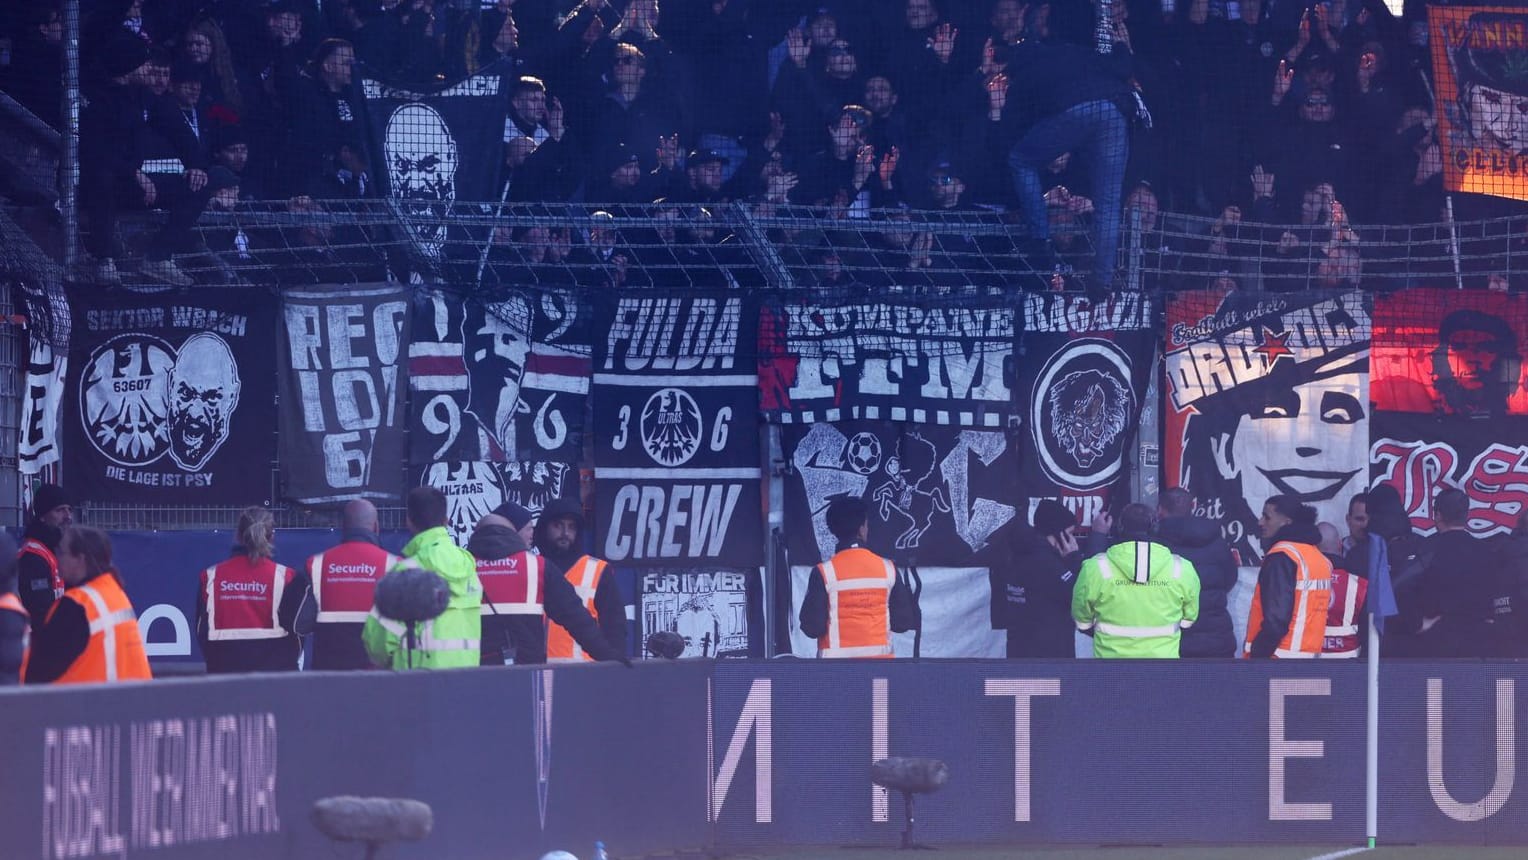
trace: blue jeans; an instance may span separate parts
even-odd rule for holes
[[[1041,171],[1063,153],[1070,152],[1086,161],[1092,172],[1092,199],[1094,206],[1094,279],[1100,286],[1109,287],[1113,282],[1121,228],[1123,185],[1129,149],[1128,123],[1115,103],[1105,100],[1082,103],[1042,120],[1023,136],[1010,153],[1009,162],[1021,206],[1034,238],[1048,240],[1050,236],[1047,208],[1044,198]]]

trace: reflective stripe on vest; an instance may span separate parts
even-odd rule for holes
[[[888,657],[894,654],[890,638],[889,594],[896,581],[895,567],[891,561],[878,558],[885,576],[873,576],[841,578],[832,558],[820,564],[829,601],[828,632],[819,642],[818,656],[822,658]],[[841,599],[844,592],[876,590],[882,592],[879,602],[884,615],[873,632],[856,630],[855,634],[865,633],[868,639],[885,639],[864,644],[854,641],[845,646]],[[851,640],[858,638],[851,634]]]
[[[1091,622],[1074,622],[1078,630],[1084,632],[1091,630],[1122,638],[1140,639],[1170,637],[1191,626],[1193,622],[1183,618],[1172,624],[1139,626],[1114,624],[1095,619]],[[1134,568],[1128,578],[1123,571],[1116,571],[1113,560],[1105,552],[1095,556],[1102,580],[1112,579],[1116,572],[1123,578],[1127,578],[1136,584],[1146,585],[1150,583],[1150,541],[1134,541]],[[1168,576],[1174,580],[1181,580],[1183,559],[1173,554]]]
[[[599,616],[595,609],[595,597],[605,564],[601,560],[585,555],[567,573],[567,577],[588,612],[597,622]],[[547,658],[549,662],[593,661],[566,629],[554,621],[547,620]]]
[[[1367,580],[1349,572],[1333,570],[1334,595],[1340,592],[1341,604],[1333,604],[1329,609],[1322,654],[1324,658],[1345,658],[1356,659],[1359,655],[1359,641],[1358,608],[1367,588]]]
[[[1330,563],[1311,546],[1282,541],[1270,548],[1266,555],[1280,553],[1291,559],[1296,566],[1295,596],[1289,628],[1284,634],[1274,652],[1276,658],[1306,658],[1318,656],[1322,650],[1332,585]],[[1264,622],[1261,606],[1260,586],[1254,593],[1244,645],[1244,655],[1250,655],[1252,643],[1260,633]],[[1306,547],[1327,566],[1327,576],[1319,577],[1312,571],[1310,561],[1301,547]]]
[[[30,615],[15,593],[0,593],[0,610],[12,611],[22,616],[28,623],[23,626],[22,641],[22,651],[26,652],[30,644]]]
[[[480,651],[480,639],[458,638],[451,639],[437,638],[433,633],[434,618],[417,625],[415,629],[415,652],[437,653],[469,651],[475,653]],[[397,638],[401,646],[407,646],[407,624],[381,616],[374,608],[367,615],[372,618],[386,631]]]
[[[67,588],[61,577],[56,556],[45,544],[34,538],[28,538],[23,543],[17,554],[18,561],[23,554],[33,554],[45,561],[48,566],[50,575],[50,585],[55,600],[62,596]]]
[[[269,600],[270,615],[267,627],[235,628],[219,628],[216,619],[217,576],[218,566],[206,569],[206,606],[209,641],[220,641],[272,639],[287,636],[288,632],[280,625],[279,610],[290,569],[277,563],[273,569],[270,586],[271,590]]]
[[[368,616],[371,600],[367,599],[365,608],[354,604],[348,608],[342,609],[326,608],[326,600],[324,596],[324,583],[329,577],[325,576],[324,566],[326,553],[320,553],[309,559],[308,568],[313,597],[318,608],[315,620],[320,623],[363,623]],[[374,549],[383,556],[369,587],[374,592],[376,581],[398,563],[398,557],[366,542],[356,541],[351,543]],[[338,584],[332,583],[328,603],[339,602],[336,593],[345,594],[344,585],[353,588],[358,584],[354,582],[343,582]],[[329,552],[342,551],[346,544],[342,544]]]
[[[123,680],[146,680],[152,678],[135,613],[115,577],[108,574],[66,591],[64,598],[72,600],[83,608],[89,627],[89,636],[85,649],[58,679],[56,683],[93,683]]]
[[[522,552],[504,559],[488,560],[479,560],[477,564],[479,578],[484,588],[484,600],[481,612],[482,616],[505,615],[539,615],[543,613],[542,580],[543,568],[539,556],[530,552]],[[526,560],[526,567],[523,576],[525,584],[523,600],[495,600],[491,603],[490,584],[484,577],[485,567],[493,571],[492,566],[513,560],[523,556]],[[489,577],[501,576],[505,574],[487,573]],[[521,574],[509,574],[518,578]]]

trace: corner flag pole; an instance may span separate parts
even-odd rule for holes
[[[1371,611],[1368,635],[1367,660],[1366,768],[1366,833],[1369,849],[1375,849],[1377,840],[1379,692],[1379,660],[1380,638],[1375,615]]]

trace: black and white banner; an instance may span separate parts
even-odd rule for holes
[[[622,296],[601,302],[598,330],[604,334],[594,376],[594,401],[597,553],[608,560],[634,566],[700,563],[731,567],[752,567],[763,563],[764,549],[760,480],[757,375],[747,357],[754,342],[744,299],[733,292],[706,296]]]
[[[788,424],[863,419],[1002,429],[1018,416],[1013,397],[1015,317],[1013,308],[1001,299],[974,300],[960,304],[875,303],[838,305],[786,302],[766,309],[761,318],[760,357],[761,407],[769,419]]]
[[[268,294],[253,290],[200,291],[192,298],[107,294],[91,289],[70,292],[74,314],[63,416],[65,446],[69,453],[67,483],[79,499],[102,503],[245,505],[265,501],[271,497],[270,464],[275,451],[275,377],[271,360],[276,304]]]
[[[399,200],[422,253],[432,261],[440,261],[447,237],[443,217],[454,202],[495,200],[502,156],[504,121],[508,111],[510,93],[503,67],[493,65],[459,82],[432,89],[401,88],[363,73],[360,81],[372,132],[374,160],[390,196]]]
[[[40,287],[31,283],[21,282],[14,293],[24,300],[27,321],[28,357],[23,380],[20,434],[18,445],[18,471],[25,475],[37,475],[60,460],[59,422],[63,399],[71,323],[68,300],[62,289]]]
[[[1055,499],[1066,505],[1085,525],[1109,503],[1110,495],[1124,488],[1128,475],[1126,452],[1135,439],[1157,346],[1150,299],[1139,293],[1122,293],[1097,306],[1085,298],[1054,294],[1032,294],[1025,297],[1022,351],[1024,355],[1017,394],[1025,405],[1021,478],[1030,510],[1042,499]]]
[[[401,357],[409,338],[410,289],[396,283],[285,291],[282,298],[282,339],[278,354],[280,369],[281,436],[279,449],[284,497],[307,505],[361,498],[400,498],[404,489],[405,418]]]
[[[1018,484],[1018,453],[1005,432],[877,422],[842,422],[783,428],[784,454],[789,470],[785,485],[785,528],[792,565],[815,563],[835,553],[836,540],[826,527],[826,508],[835,497],[862,497],[871,506],[869,548],[902,564],[966,566],[978,563],[977,554],[988,547],[992,535],[1015,517],[1025,497]]]
[[[538,516],[547,503],[556,498],[579,498],[579,470],[570,464],[545,461],[514,461],[498,463],[476,461],[472,462],[446,462],[431,464],[422,470],[418,483],[440,489],[447,499],[449,527],[459,544],[464,544],[482,517],[506,502],[514,502],[528,509],[533,515]]]
[[[578,464],[582,454],[581,434],[589,384],[589,308],[572,294],[554,291],[527,291],[507,294],[492,302],[469,300],[456,294],[434,291],[416,295],[409,353],[409,383],[412,394],[410,462],[419,468],[439,462],[542,460]]]
[[[748,571],[713,569],[644,570],[639,578],[640,590],[641,632],[644,639],[654,633],[664,631],[677,633],[684,638],[685,648],[680,657],[747,656],[748,642],[747,593]]]

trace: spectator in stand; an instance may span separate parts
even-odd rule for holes
[[[605,211],[592,212],[587,244],[572,248],[569,258],[569,265],[580,285],[597,288],[619,288],[645,285],[634,265],[635,255],[622,246],[614,215]]]
[[[767,114],[759,108],[767,103],[768,91],[767,44],[756,35],[755,17],[766,14],[768,5],[748,0],[684,0],[663,5],[662,30],[678,61],[686,67],[685,79],[694,85],[678,97],[688,105],[693,121],[695,147],[717,151],[727,157],[729,165],[740,164],[747,152],[747,143],[765,133]]]
[[[864,93],[864,79],[859,73],[858,61],[849,43],[841,38],[835,39],[824,51],[821,59],[810,67],[811,47],[806,33],[796,28],[788,36],[790,62],[783,65],[774,86],[771,102],[772,108],[782,116],[786,132],[783,146],[788,153],[810,152],[819,142],[812,137],[839,112],[843,105],[855,103]]]
[[[234,18],[228,21],[228,36],[233,48],[244,111],[240,113],[240,121],[251,138],[251,171],[265,188],[272,189],[288,187],[292,178],[276,170],[276,161],[287,143],[290,104],[308,56],[303,43],[304,30],[302,15],[283,0],[279,0],[265,8],[263,15],[249,20],[241,27]]]
[[[1308,86],[1298,98],[1293,110],[1286,106],[1295,75],[1294,67],[1281,63],[1275,76],[1271,110],[1265,120],[1266,125],[1259,151],[1264,162],[1280,179],[1277,191],[1287,196],[1278,200],[1279,214],[1286,220],[1300,201],[1289,196],[1300,192],[1314,182],[1348,182],[1355,166],[1353,159],[1358,151],[1348,124],[1339,112],[1331,90],[1323,86]]]
[[[826,205],[841,190],[847,192],[853,210],[865,214],[873,206],[871,178],[877,174],[877,154],[868,141],[869,128],[873,120],[869,111],[858,105],[849,104],[842,107],[827,127],[829,144],[826,148],[798,162],[800,183],[792,194],[792,202],[805,205]]]
[[[247,138],[240,126],[233,125],[215,127],[211,134],[212,157],[215,165],[226,169],[234,175],[240,190],[239,199],[248,201],[266,198],[257,182],[247,172],[249,160],[249,148]]]
[[[241,512],[236,528],[237,541],[230,558],[202,571],[196,605],[196,629],[209,674],[270,671],[296,671],[302,647],[301,637],[311,631],[314,613],[308,600],[310,584],[307,574],[274,562],[275,519],[266,508],[250,507]]]
[[[610,74],[610,88],[593,112],[593,153],[596,161],[606,161],[622,144],[638,155],[649,169],[657,163],[655,154],[669,136],[676,135],[682,127],[682,115],[670,94],[659,88],[646,86],[646,57],[637,46],[623,43],[614,46]]]
[[[141,270],[145,275],[178,286],[189,286],[195,282],[172,261],[171,254],[187,250],[192,240],[191,231],[208,200],[206,166],[195,138],[180,119],[172,119],[164,111],[152,110],[142,82],[147,58],[142,41],[132,34],[115,34],[95,52],[101,76],[89,91],[89,100],[81,115],[80,199],[87,230],[86,248],[96,258],[96,281],[110,287],[122,283],[115,260],[122,255],[116,229],[116,213],[123,208],[166,208],[170,214],[164,226],[151,238]],[[156,174],[152,178],[141,169],[146,154],[139,149],[150,127],[171,142],[186,171],[180,175]]]
[[[643,172],[638,154],[626,144],[616,144],[599,160],[585,188],[583,198],[589,202],[630,206],[649,203],[661,195],[659,180],[654,176]]]
[[[8,533],[0,532],[0,687],[11,686],[20,683],[20,674],[29,642],[30,626],[30,615],[21,602],[16,592],[17,581],[16,576],[15,543]]]
[[[509,113],[504,126],[505,157],[508,174],[507,199],[526,202],[567,200],[578,184],[573,144],[568,138],[565,110],[561,101],[555,97],[549,98],[546,84],[539,78],[527,76],[518,79],[512,90]]]
[[[1130,123],[1137,113],[1130,81],[1132,54],[1126,45],[1115,45],[1111,53],[1102,55],[1076,45],[1027,40],[1015,48],[1009,63],[1007,105],[1010,110],[1016,106],[1026,114],[1019,125],[1028,127],[1010,154],[1009,165],[1031,238],[1030,253],[1044,259],[1050,237],[1049,219],[1040,171],[1066,151],[1083,156],[1090,166],[1094,217],[1093,264],[1089,285],[1094,291],[1109,289],[1113,283],[1121,222],[1124,174],[1128,159]]]
[[[159,99],[156,105],[158,109],[170,112],[168,122],[181,121],[195,140],[199,162],[206,163],[210,158],[214,125],[202,97],[202,79],[194,68],[185,62],[172,66],[170,78],[171,84],[168,96]]]
[[[1157,541],[1192,564],[1200,582],[1198,619],[1181,636],[1179,656],[1186,658],[1220,657],[1229,658],[1236,656],[1236,644],[1234,628],[1228,607],[1229,595],[1238,582],[1238,569],[1234,555],[1221,533],[1219,524],[1208,518],[1196,515],[1194,498],[1183,488],[1171,488],[1162,492],[1158,501]]]
[[[82,526],[69,529],[59,547],[59,570],[68,590],[34,627],[29,650],[23,662],[22,681],[27,684],[58,683],[98,683],[152,679],[138,620],[113,563],[110,539],[100,530]]]
[[[170,58],[168,53],[162,49],[155,48],[150,50],[149,58],[144,73],[144,85],[150,95],[157,99],[165,97],[170,93]]]
[[[63,28],[61,16],[56,4],[38,3],[21,13],[22,25],[12,44],[10,62],[0,80],[0,88],[51,127],[60,128],[63,91]]]
[[[233,121],[238,121],[243,110],[243,98],[235,68],[223,31],[215,19],[201,16],[184,31],[178,46],[179,60],[190,64],[200,78],[202,85],[202,96],[205,102],[226,107],[233,113]]]
[[[709,150],[695,150],[686,157],[684,179],[666,195],[673,202],[713,205],[727,202],[722,193],[726,159],[719,153]]]
[[[355,58],[353,46],[343,40],[329,39],[320,44],[293,91],[290,107],[290,124],[282,167],[288,195],[331,196],[321,193],[339,182],[340,171],[347,171],[353,176],[365,173],[363,133],[352,87]]]
[[[1032,526],[1014,526],[1004,547],[1005,553],[989,567],[992,591],[991,603],[994,628],[1006,630],[1007,658],[1070,658],[1075,656],[1075,634],[1070,612],[1074,586],[1084,558],[1075,536],[1076,516],[1057,501],[1046,499],[1039,502],[1031,516]]]

